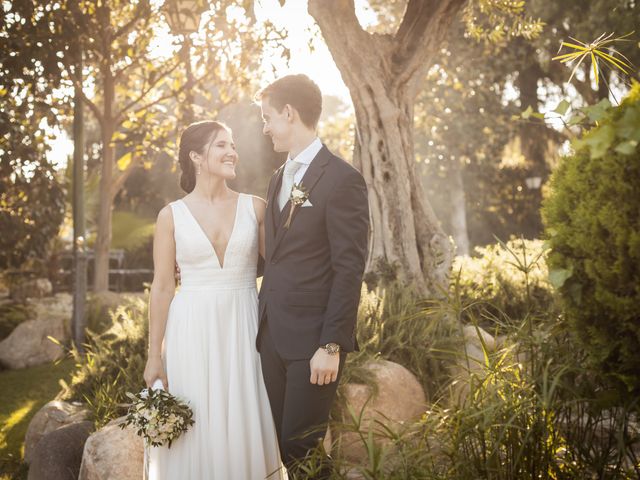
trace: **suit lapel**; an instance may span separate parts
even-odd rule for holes
[[[275,172],[270,185],[271,188],[268,193],[267,201],[268,205],[267,213],[268,217],[267,219],[271,234],[274,236],[276,232],[279,221],[280,212],[278,211],[277,200],[278,196],[276,192],[279,192],[283,174],[284,164]]]
[[[330,157],[330,152],[323,143],[323,146],[309,166],[300,183],[306,188],[309,195],[323,174]],[[276,218],[278,218],[278,226],[276,230],[276,236],[272,251],[272,256],[289,229],[284,228],[291,206],[290,199],[285,205],[283,209]],[[299,207],[294,210],[292,217],[292,224],[299,210],[303,207]]]

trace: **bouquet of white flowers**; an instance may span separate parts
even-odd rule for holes
[[[134,402],[130,404],[125,421],[119,426],[124,429],[128,425],[134,426],[137,434],[145,439],[145,445],[158,446],[166,444],[170,448],[173,441],[194,424],[193,413],[188,405],[163,389],[162,382],[158,379],[151,388],[145,388],[139,394],[125,393]]]

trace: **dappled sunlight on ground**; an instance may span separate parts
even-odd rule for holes
[[[69,381],[74,362],[70,359],[56,364],[52,363],[19,370],[7,370],[0,372],[0,480],[20,478],[19,473],[24,467],[20,465],[24,456],[24,438],[30,421],[40,408],[55,397],[61,388],[58,380],[63,379]]]

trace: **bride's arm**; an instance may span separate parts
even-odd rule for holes
[[[253,203],[254,209],[258,223],[259,229],[259,251],[260,255],[264,260],[265,256],[265,230],[264,223],[266,208],[266,201],[259,197],[253,196]]]
[[[161,358],[161,348],[167,321],[168,309],[175,292],[175,283],[174,270],[176,255],[175,247],[173,218],[170,206],[165,206],[158,214],[155,230],[153,246],[154,273],[150,293],[149,318],[149,358]]]

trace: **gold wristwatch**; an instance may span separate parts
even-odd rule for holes
[[[336,343],[328,343],[325,345],[321,347],[330,355],[335,355],[339,353],[340,351],[340,345]]]

